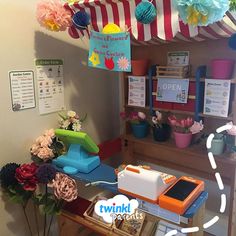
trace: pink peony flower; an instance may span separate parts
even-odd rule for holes
[[[141,112],[138,112],[138,117],[143,120],[147,119],[146,118],[146,117],[145,113]]]
[[[41,147],[37,144],[33,144],[31,147],[31,152],[33,155],[37,155]]]
[[[59,0],[51,0],[47,1],[43,1],[37,4],[36,16],[38,21],[40,25],[52,31],[65,31],[67,27],[71,26],[71,15],[70,11],[66,10],[63,5]]]
[[[68,202],[70,202],[74,200],[78,197],[78,192],[77,188],[76,181],[68,176],[62,173],[57,173],[54,180],[53,179],[52,183],[48,184],[49,187],[53,187],[54,192],[55,196],[59,199],[62,199]]]
[[[190,131],[192,134],[196,134],[200,132],[202,130],[203,130],[204,127],[202,123],[202,120],[199,122],[194,121],[194,124],[190,127]]]
[[[233,127],[231,129],[227,130],[227,132],[229,135],[236,136],[236,126],[232,124],[234,123],[230,122],[228,123],[227,124],[227,125],[231,125]]]
[[[37,144],[42,147],[47,147],[51,145],[52,144],[52,140],[51,137],[43,135],[44,136],[39,136],[36,140],[36,144]]]
[[[46,130],[44,133],[44,135],[50,137],[50,138],[54,138],[55,136],[55,134],[54,129],[48,129],[50,130]]]
[[[51,149],[47,147],[41,147],[38,152],[37,155],[38,157],[45,161],[54,157],[54,153],[53,153],[52,149]]]

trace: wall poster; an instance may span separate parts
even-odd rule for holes
[[[39,113],[41,114],[45,114],[60,111],[65,109],[64,100],[64,90],[63,67],[63,61],[60,59],[36,59],[35,63],[36,65],[37,82],[39,103]]]
[[[35,101],[34,80],[34,75],[33,71],[28,70],[30,71],[11,71],[9,72],[10,84],[11,92],[12,106],[12,110],[15,111],[19,111],[25,109],[34,108],[35,106]]]

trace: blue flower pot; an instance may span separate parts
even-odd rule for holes
[[[142,122],[139,124],[131,124],[132,131],[133,135],[137,138],[145,138],[148,134],[149,128],[149,124],[146,122]]]

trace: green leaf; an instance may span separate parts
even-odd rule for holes
[[[87,117],[87,113],[86,113],[83,118],[80,119],[80,121],[81,123],[85,121]]]
[[[58,113],[59,116],[64,120],[68,119],[66,118],[68,117],[64,114],[62,114]]]

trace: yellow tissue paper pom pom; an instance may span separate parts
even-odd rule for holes
[[[107,34],[113,34],[120,33],[121,31],[120,27],[113,23],[110,23],[108,24],[103,28],[102,33]]]

